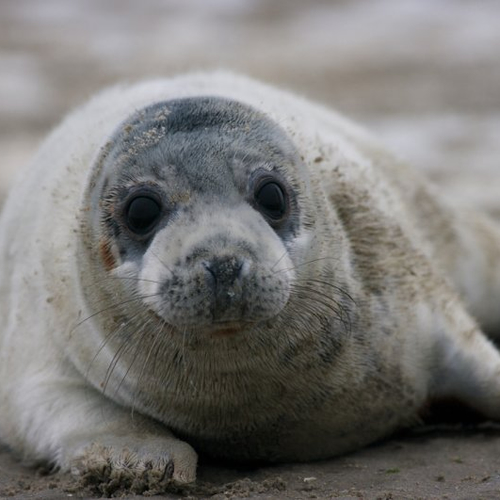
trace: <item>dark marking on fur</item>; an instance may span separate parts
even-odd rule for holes
[[[106,271],[112,270],[116,265],[116,261],[112,253],[111,248],[111,243],[107,240],[104,239],[100,241],[99,248],[99,252]]]

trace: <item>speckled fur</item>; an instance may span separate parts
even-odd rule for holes
[[[185,484],[196,479],[196,451],[234,459],[310,460],[348,452],[418,421],[419,411],[432,399],[454,397],[492,418],[500,418],[500,356],[477,324],[494,333],[500,331],[500,229],[497,223],[478,213],[462,213],[447,202],[417,173],[403,165],[360,128],[340,116],[287,93],[238,76],[214,72],[111,88],[68,117],[49,137],[8,198],[0,223],[0,438],[28,458],[44,460],[109,486],[122,481],[139,491],[160,489],[171,481]],[[127,237],[119,222],[124,196],[138,185],[158,187],[169,210],[148,246]],[[290,192],[291,212],[284,226],[272,229],[252,204],[249,185],[259,168],[279,176]],[[223,310],[221,325],[231,324],[231,333],[223,333],[209,306],[203,263],[209,258],[243,259],[245,272],[240,284],[230,289]],[[203,131],[195,140],[178,141],[172,131],[184,129],[175,104],[189,98],[193,108],[206,106],[207,142]]]

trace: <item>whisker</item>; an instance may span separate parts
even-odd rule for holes
[[[343,324],[346,331],[351,331],[351,321],[352,311],[339,301],[326,295],[319,290],[306,284],[307,285],[299,285],[295,283],[292,287],[292,292],[295,292],[297,300],[301,302],[301,307],[306,311],[316,316],[320,320],[324,320],[326,315],[327,317],[331,315]],[[315,296],[314,300],[314,304],[309,300],[301,296],[299,292],[305,293],[310,297],[311,295]],[[321,308],[316,307],[318,304]]]
[[[156,333],[152,334],[153,340],[151,344],[143,364],[137,380],[137,387],[141,388],[142,381],[144,376],[146,372],[146,367],[149,367],[150,360],[153,353],[158,353],[162,340],[162,336],[160,335],[164,329],[165,324],[160,323],[157,327],[155,332]],[[135,408],[135,394],[131,406],[133,415]],[[152,369],[148,370],[154,375],[155,369],[156,364],[154,364]]]
[[[109,280],[131,281],[136,282],[144,282],[157,284],[161,284],[161,282],[159,281],[148,279],[141,278],[137,277],[115,276],[107,276],[107,277],[99,279],[94,281],[93,285],[98,285],[104,283]]]
[[[138,296],[133,298],[124,300],[106,307],[100,310],[85,318],[79,322],[72,328],[70,333],[72,333],[80,326],[85,322],[99,315],[124,305],[134,302],[157,296],[160,294],[155,292],[155,294],[145,295]]]
[[[317,319],[322,320],[332,315],[337,318],[340,314],[336,307],[336,304],[328,302],[324,300],[319,299],[323,297],[320,294],[319,297],[314,298],[314,304],[311,304],[310,300],[300,296],[299,295],[298,299],[301,304],[302,310],[310,312],[314,314]],[[309,295],[313,293],[312,289],[306,290],[302,289],[301,291],[306,291]]]
[[[173,272],[167,264],[161,260],[159,256],[151,249],[150,250],[151,254],[159,261],[162,266],[166,268],[169,272],[173,274]]]
[[[329,287],[340,293],[343,296],[347,298],[356,306],[357,306],[356,300],[345,290],[339,286],[333,283],[315,278],[311,278],[306,281],[309,283],[316,283],[325,286]],[[296,282],[300,282],[304,280],[296,280]]]
[[[136,322],[129,321],[125,328],[129,330],[128,333],[125,329],[121,331],[125,336],[122,343],[114,354],[110,363],[106,371],[103,386],[103,392],[105,393],[108,385],[110,381],[112,375],[122,355],[126,354],[135,344],[129,342],[132,337],[137,334],[136,326]],[[141,327],[141,331],[143,329],[145,324],[147,324],[150,319],[151,318],[147,318],[144,323]],[[142,315],[143,315],[148,314],[146,310],[141,311]],[[136,347],[142,345],[139,343],[135,343]],[[138,315],[139,318],[141,315]]]
[[[156,373],[156,365],[158,356],[162,353],[161,348],[163,339],[160,333],[167,331],[168,328],[172,329],[166,322],[162,321],[158,326],[158,330],[152,343],[151,352],[154,353],[153,356],[151,366],[151,373],[154,374]]]
[[[282,271],[274,271],[274,269],[282,260],[288,253],[286,250],[281,256],[275,263],[271,268],[271,271],[275,273],[280,272]]]
[[[133,366],[138,356],[139,351],[141,350],[143,346],[141,342],[135,342],[135,350],[132,361],[131,361],[120,382],[115,390],[115,395],[118,393],[121,387]],[[141,328],[132,334],[136,337],[141,337],[143,332],[145,331],[147,327],[151,324],[152,320],[151,318],[148,318],[141,327]],[[144,364],[143,367],[144,370]]]
[[[114,337],[118,336],[122,329],[124,325],[119,324],[111,333],[107,333],[99,348],[93,357],[89,364],[86,375],[87,379],[93,364],[96,360],[99,355],[106,346]],[[129,323],[145,312],[140,310],[130,318],[127,318]]]
[[[279,271],[273,271],[275,274],[285,272],[292,271],[303,267],[309,265],[313,264],[317,262],[330,260],[338,263],[339,261],[340,260],[334,257],[320,257],[322,258],[313,259],[293,266],[288,268],[277,270]],[[271,268],[271,272],[272,271],[276,264]]]

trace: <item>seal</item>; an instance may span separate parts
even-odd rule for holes
[[[500,226],[482,214],[458,208],[386,150],[364,130],[335,113],[290,94],[240,76],[218,71],[116,87],[103,92],[71,115],[50,135],[10,193],[0,223],[0,436],[15,452],[34,460],[42,460],[110,488],[121,484],[143,493],[195,481],[197,452],[235,460],[307,461],[349,452],[420,421],[422,410],[432,402],[452,398],[490,418],[500,419],[500,355],[483,331],[500,331]]]

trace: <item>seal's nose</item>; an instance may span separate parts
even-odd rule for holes
[[[230,256],[228,257],[222,257],[214,258],[209,261],[204,261],[203,265],[207,272],[212,282],[212,286],[216,288],[222,287],[231,286],[236,282],[241,275],[244,261],[234,256]]]
[[[245,260],[234,256],[226,256],[224,257],[216,257],[208,261],[202,263],[206,271],[206,275],[207,283],[213,292],[212,301],[212,312],[214,321],[223,321],[231,319],[237,319],[241,313],[243,298],[243,272]]]

